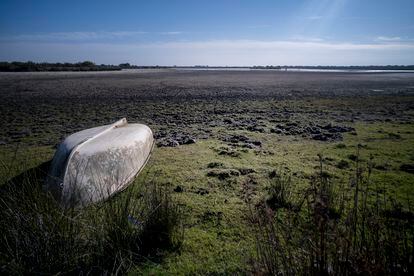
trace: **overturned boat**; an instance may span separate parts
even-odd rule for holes
[[[148,126],[141,124],[128,124],[127,120],[124,118],[112,124],[88,129],[70,135],[59,145],[52,161],[48,176],[45,183],[45,189],[53,194],[59,201],[63,207],[78,207],[103,200],[127,187],[132,182],[148,161],[152,151],[154,142],[153,133]]]

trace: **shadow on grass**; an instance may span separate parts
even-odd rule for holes
[[[30,186],[30,188],[33,188],[33,184],[37,188],[41,189],[48,172],[51,162],[51,160],[44,162],[37,166],[29,169],[11,178],[4,181],[4,183],[0,183],[0,194],[2,194],[16,190],[26,191],[27,192],[32,192],[26,190],[27,186]],[[30,181],[32,185],[28,185],[28,181]]]
[[[145,261],[160,262],[167,251],[178,250],[182,242],[183,236],[180,211],[170,195],[170,188],[158,183],[153,179],[140,186],[132,185],[122,192],[106,201],[91,205],[85,208],[60,209],[58,202],[49,194],[43,191],[42,186],[51,161],[47,161],[4,182],[0,187],[0,269],[1,274],[54,274],[58,273],[91,274],[117,274],[124,273]]]

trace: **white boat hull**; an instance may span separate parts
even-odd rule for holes
[[[50,172],[46,182],[46,187],[61,203],[65,207],[74,207],[83,206],[103,200],[127,187],[132,182],[148,161],[154,144],[153,134],[150,128],[141,124],[128,124],[125,118],[113,124],[89,129],[72,134],[63,141],[58,148],[52,161]]]

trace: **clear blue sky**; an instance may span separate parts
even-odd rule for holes
[[[91,60],[97,63],[114,63],[126,62],[145,65],[265,65],[269,64],[314,65],[414,64],[414,0],[226,0],[104,1],[12,0],[0,0],[0,60],[67,61]]]

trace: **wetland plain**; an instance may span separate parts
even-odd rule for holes
[[[412,227],[412,204],[414,197],[414,73],[348,72],[289,72],[270,70],[203,70],[150,69],[146,70],[127,70],[116,72],[0,73],[0,152],[2,164],[13,162],[23,164],[16,171],[2,169],[2,174],[11,177],[51,159],[56,146],[65,136],[80,130],[113,122],[125,116],[130,123],[145,123],[155,132],[156,144],[150,161],[133,185],[141,185],[149,179],[155,179],[167,187],[181,209],[184,238],[179,250],[163,253],[160,261],[150,261],[130,269],[139,272],[189,274],[209,274],[254,272],[257,253],[256,229],[249,214],[250,207],[258,205],[266,197],[276,174],[288,175],[296,194],[307,187],[322,162],[328,178],[339,187],[353,187],[352,180],[359,162],[370,163],[371,182],[379,186],[381,196],[388,196],[401,206],[400,211],[407,215]]]

